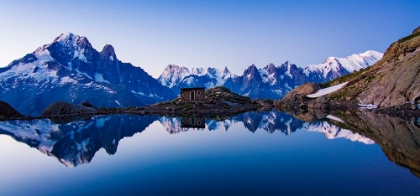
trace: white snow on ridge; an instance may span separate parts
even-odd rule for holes
[[[170,88],[171,88],[181,83],[185,83],[189,85],[193,84],[194,79],[195,78],[191,76],[198,76],[200,77],[205,76],[211,79],[216,79],[217,82],[210,86],[220,86],[224,84],[226,80],[233,77],[229,70],[225,66],[225,70],[221,70],[214,68],[210,68],[210,67],[206,69],[202,68],[194,68],[190,71],[188,68],[169,64],[165,69],[159,77],[158,80],[161,84]]]
[[[0,80],[5,80],[11,77],[13,77],[17,76],[21,79],[25,79],[32,78],[38,81],[39,82],[46,80],[48,80],[52,78],[52,81],[56,81],[57,77],[57,71],[49,70],[47,68],[46,62],[50,61],[54,60],[53,59],[50,55],[49,51],[47,49],[43,49],[43,47],[39,47],[34,53],[37,59],[34,62],[25,64],[19,63],[19,64],[12,67],[8,70],[2,73],[0,73]]]
[[[277,82],[276,78],[274,77],[274,73],[269,73],[267,69],[266,71],[266,67],[262,69],[258,69],[260,75],[262,79],[262,82],[265,83],[270,83],[272,85],[276,84]]]
[[[170,88],[171,88],[180,82],[186,77],[190,75],[190,71],[186,67],[182,67],[175,65],[169,64],[164,70],[158,79],[158,80],[161,84]]]
[[[306,97],[311,98],[315,98],[331,93],[336,91],[340,89],[348,83],[349,82],[345,82],[343,83],[326,88],[322,89],[321,89],[317,92],[313,94],[306,95]]]
[[[345,57],[346,58],[329,57],[323,62],[325,63],[319,64],[309,65],[304,68],[304,72],[308,77],[311,72],[321,72],[325,78],[330,71],[336,71],[340,69],[340,65],[349,72],[357,71],[361,69],[372,65],[382,58],[383,54],[372,50],[369,50],[365,52],[360,54],[355,54]]]
[[[67,76],[63,77],[59,80],[61,81],[60,84],[65,85],[63,84],[71,83],[76,84],[77,82],[77,81]]]

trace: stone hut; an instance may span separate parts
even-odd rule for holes
[[[205,94],[204,96],[205,88],[203,87],[200,87],[196,88],[181,88],[180,91],[181,91],[180,93],[182,101],[204,101],[205,99]]]
[[[199,117],[182,117],[181,120],[181,127],[184,128],[205,128],[205,118]]]

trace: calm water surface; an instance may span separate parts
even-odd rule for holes
[[[260,113],[250,112],[229,119],[217,121],[199,118],[176,118],[153,116],[132,116],[128,115],[98,116],[66,123],[62,121],[57,124],[47,119],[28,121],[10,121],[0,122],[0,195],[137,195],[141,194],[150,195],[420,195],[420,181],[417,173],[420,163],[402,159],[414,156],[413,160],[418,160],[419,149],[417,144],[406,147],[409,142],[395,143],[397,147],[389,148],[381,144],[394,145],[382,137],[375,136],[375,130],[369,131],[375,138],[369,138],[360,133],[354,133],[344,126],[335,117],[303,121],[285,113],[273,111]],[[407,138],[420,136],[419,129],[413,129]]]

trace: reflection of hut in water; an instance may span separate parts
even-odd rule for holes
[[[181,91],[180,94],[183,101],[204,101],[205,97],[204,92],[205,92],[205,88],[204,87],[201,87],[197,88],[181,88],[180,91]]]
[[[199,117],[182,117],[181,120],[181,127],[184,128],[205,128],[205,118]]]

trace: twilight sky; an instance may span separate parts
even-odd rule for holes
[[[258,67],[262,67],[269,63],[279,65],[287,61],[303,66],[320,63],[329,56],[343,57],[369,50],[384,52],[390,44],[400,38],[409,34],[420,25],[420,0],[369,0],[353,1],[335,0],[263,1],[207,0],[175,0],[129,1],[119,0],[85,1],[73,0],[69,1],[29,0],[0,0],[0,67],[6,66],[12,61],[32,52],[38,47],[51,42],[64,31],[87,37],[95,49],[100,51],[106,43],[113,45],[120,60],[141,67],[154,77],[158,77],[168,64],[174,64],[190,68],[197,67],[211,67],[222,68],[226,65],[234,74],[242,74],[243,70],[253,63]]]

